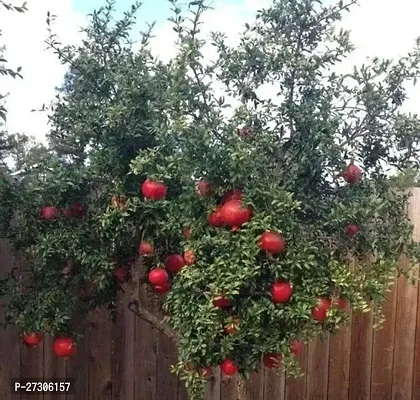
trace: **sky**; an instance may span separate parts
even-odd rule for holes
[[[88,19],[87,15],[104,4],[104,0],[27,0],[28,12],[23,15],[0,10],[0,25],[3,34],[0,44],[7,44],[6,57],[11,67],[21,66],[24,80],[16,80],[0,78],[0,93],[8,92],[7,104],[8,112],[7,129],[11,132],[21,132],[35,136],[38,140],[45,141],[45,136],[48,131],[48,115],[44,112],[31,112],[44,104],[48,105],[54,99],[56,87],[60,85],[66,69],[51,51],[47,50],[44,41],[47,35],[45,19],[48,11],[58,16],[54,29],[63,44],[76,43],[81,40],[80,27],[85,26]],[[363,62],[366,57],[373,56],[396,58],[403,55],[412,48],[415,38],[420,35],[420,26],[417,19],[420,14],[420,0],[359,0],[360,5],[344,18],[343,27],[351,30],[351,37],[357,51],[346,61],[349,66]],[[237,40],[245,22],[250,21],[256,10],[268,4],[271,0],[214,0],[214,10],[208,13],[204,22],[207,31],[214,30],[225,31],[232,43]],[[163,59],[168,59],[173,53],[171,38],[173,34],[171,26],[167,19],[170,14],[170,3],[166,0],[144,0],[138,16],[137,30],[141,30],[145,22],[157,21],[153,51]],[[420,105],[420,87],[411,90],[406,110],[416,112]],[[117,0],[117,15],[129,8],[134,0]],[[21,0],[8,0],[14,4],[19,5]]]

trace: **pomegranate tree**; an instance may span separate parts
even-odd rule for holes
[[[402,254],[414,265],[419,261],[420,248],[412,239],[412,228],[405,215],[409,196],[390,168],[419,167],[418,118],[401,112],[407,80],[420,74],[420,56],[417,50],[395,64],[377,62],[343,75],[333,68],[351,49],[346,33],[330,34],[341,16],[342,7],[313,1],[276,1],[257,16],[234,47],[217,33],[211,37],[217,56],[209,65],[202,60],[206,53],[198,25],[207,7],[203,1],[191,2],[189,10],[196,14],[189,19],[175,6],[174,28],[179,34],[175,58],[167,63],[154,58],[147,33],[133,50],[127,43],[132,12],[117,26],[105,23],[112,13],[106,8],[99,12],[80,47],[62,49],[51,37],[49,42],[63,60],[71,60],[71,70],[51,109],[50,153],[54,162],[46,160],[13,183],[0,182],[0,216],[7,218],[7,236],[27,266],[24,274],[14,273],[0,281],[1,292],[10,323],[17,324],[26,343],[38,343],[37,331],[57,338],[52,351],[64,358],[74,354],[79,337],[76,315],[88,318],[100,305],[114,311],[120,297],[131,298],[122,305],[171,338],[178,347],[179,360],[173,369],[187,380],[191,400],[203,399],[203,384],[218,369],[226,377],[241,377],[264,368],[279,369],[292,376],[299,372],[299,355],[308,342],[342,327],[352,314],[371,307],[378,313],[392,274],[397,274]],[[142,302],[147,292],[161,307],[148,308]],[[153,314],[153,308],[165,311],[166,318]],[[350,258],[362,267],[352,270]]]

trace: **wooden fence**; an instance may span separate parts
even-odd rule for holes
[[[120,318],[113,324],[106,309],[95,313],[90,321],[85,322],[85,336],[79,347],[77,356],[66,361],[56,358],[52,351],[52,337],[46,337],[39,348],[29,349],[22,345],[19,333],[11,329],[0,331],[0,399],[63,400],[187,400],[184,384],[169,372],[170,365],[176,362],[176,352],[171,342],[146,323],[127,310],[127,295],[121,292],[119,304]],[[371,314],[353,313],[351,327],[345,328],[337,335],[329,337],[326,342],[315,341],[306,347],[299,358],[306,375],[300,379],[287,379],[277,376],[273,371],[264,371],[253,375],[247,384],[250,392],[250,400],[395,400],[420,399],[420,325],[419,288],[410,284],[405,278],[400,278],[388,296],[385,307],[386,321],[384,328],[373,332]],[[75,393],[71,395],[11,395],[11,378],[75,378]],[[207,386],[207,400],[237,400],[235,379],[220,380],[220,372],[216,371],[215,379]],[[413,196],[410,201],[408,213],[415,226],[416,239],[420,240],[420,188],[413,190]],[[5,243],[0,242],[0,273],[4,273],[13,262],[11,254]],[[148,294],[142,293],[143,300],[148,301],[151,308],[156,307]]]

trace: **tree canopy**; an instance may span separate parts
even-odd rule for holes
[[[0,204],[16,214],[16,221],[5,230],[24,260],[25,274],[14,272],[0,283],[0,292],[7,305],[7,322],[15,324],[25,333],[40,332],[77,339],[75,316],[88,313],[100,305],[114,309],[118,288],[129,277],[134,284],[163,297],[167,321],[156,320],[137,299],[129,305],[138,314],[172,337],[178,345],[179,361],[175,369],[186,378],[191,399],[202,399],[202,381],[208,367],[221,365],[224,374],[249,373],[262,367],[286,368],[291,375],[299,370],[291,343],[304,342],[329,332],[336,332],[348,319],[348,309],[364,310],[371,306],[380,313],[380,305],[395,274],[401,272],[398,262],[403,253],[415,264],[419,257],[419,245],[412,240],[412,227],[404,213],[409,195],[397,186],[391,170],[417,169],[419,161],[420,119],[415,115],[401,113],[408,83],[415,83],[420,71],[419,41],[408,55],[396,61],[375,59],[343,75],[334,68],[353,52],[348,31],[337,29],[341,17],[355,2],[325,5],[319,0],[274,0],[271,6],[258,12],[254,21],[245,27],[238,46],[229,46],[224,35],[214,32],[208,40],[217,51],[217,57],[209,61],[203,58],[202,15],[209,7],[206,1],[193,1],[186,8],[171,0],[173,28],[177,34],[177,55],[166,64],[154,56],[150,47],[151,29],[143,34],[141,46],[135,49],[129,38],[140,4],[134,5],[121,20],[113,20],[113,0],[91,15],[83,43],[64,47],[52,33],[47,44],[70,69],[52,107],[49,139],[53,155],[24,180],[0,190]]]

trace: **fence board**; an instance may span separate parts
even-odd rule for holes
[[[53,348],[54,336],[46,335],[44,339],[44,368],[43,375],[45,380],[54,379],[66,379],[66,361],[57,357],[53,352]],[[63,393],[59,393],[57,394],[44,394],[44,400],[51,400],[56,399],[61,400],[65,400],[67,394]]]
[[[113,400],[134,400],[134,396],[135,350],[135,314],[128,310],[127,306],[130,300],[129,293],[121,291],[118,295],[117,316],[118,319],[114,325],[113,334],[113,353],[112,394]]]
[[[306,379],[306,398],[309,400],[327,400],[328,392],[328,379],[329,357],[329,337],[323,343],[319,338],[308,345],[308,363]]]
[[[349,400],[370,400],[371,371],[372,351],[372,340],[373,336],[372,331],[372,312],[365,313],[355,312],[353,314],[353,323],[351,335],[350,373],[349,378]]]
[[[95,311],[92,317],[92,321],[88,329],[88,334],[87,338],[90,356],[89,381],[89,400],[112,400],[112,325],[109,311],[105,309]]]
[[[88,329],[88,325],[87,321],[79,321],[78,325],[81,333],[85,336],[79,341],[76,355],[67,360],[66,365],[66,379],[74,379],[74,394],[66,394],[66,400],[89,400],[89,379],[85,378],[89,376],[90,367],[89,350]]]
[[[266,370],[265,373],[263,396],[262,399],[271,398],[278,400],[285,400],[285,376],[284,372],[280,377],[275,371]]]
[[[21,375],[27,377],[31,379],[43,379],[43,364],[44,360],[43,355],[43,349],[44,345],[42,341],[38,346],[32,348],[28,348],[21,339],[20,350],[20,367]],[[21,393],[21,400],[43,400],[43,393]]]
[[[328,400],[347,400],[349,397],[349,385],[350,363],[351,335],[351,326],[345,326],[336,334],[330,336],[329,365],[328,390]]]
[[[299,378],[286,378],[286,400],[306,400],[306,377],[308,362],[308,344],[302,348],[302,352],[297,358],[301,366],[302,373],[306,375]]]
[[[392,390],[394,347],[395,322],[396,304],[397,292],[396,287],[393,287],[391,291],[387,295],[386,300],[383,306],[383,312],[387,322],[382,329],[374,331],[373,346],[372,369],[371,395],[371,399],[378,399],[387,400],[391,399]]]

